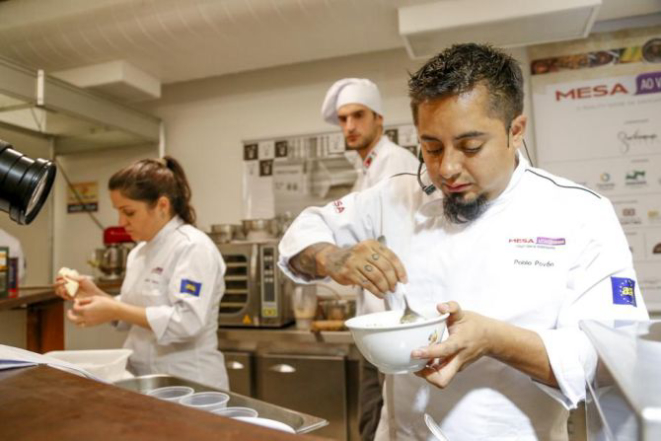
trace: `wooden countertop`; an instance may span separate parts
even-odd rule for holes
[[[21,291],[21,296],[14,298],[4,298],[0,299],[0,310],[4,310],[11,309],[36,303],[39,303],[54,300],[59,300],[60,298],[55,295],[52,289],[44,288],[40,288],[36,289],[25,289]]]
[[[110,385],[94,381],[44,366],[0,371],[0,422],[0,438],[15,441],[87,440],[106,441],[197,440],[201,441],[246,440],[318,440],[322,438],[305,435],[294,435],[249,424],[146,396]]]
[[[53,301],[60,301],[61,299],[54,294],[52,287],[43,286],[41,287],[19,287],[19,297],[13,298],[4,298],[0,299],[0,311],[29,305],[39,303]],[[118,293],[121,286],[121,281],[109,282],[98,283],[99,288],[111,294]]]

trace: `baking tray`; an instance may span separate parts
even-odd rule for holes
[[[230,398],[227,407],[233,407],[237,406],[253,408],[257,411],[259,417],[271,419],[285,423],[294,429],[297,434],[307,433],[328,425],[328,421],[324,419],[288,409],[283,407],[267,403],[263,401],[228,391],[214,388],[191,381],[173,376],[161,374],[155,374],[136,377],[115,382],[114,385],[121,388],[144,394],[153,389],[168,386],[189,386],[197,392],[208,391],[218,391],[229,394]]]

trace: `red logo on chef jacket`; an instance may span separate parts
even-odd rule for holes
[[[336,200],[338,201],[334,201],[333,204],[337,213],[342,213],[345,209],[344,205],[343,207],[343,202],[340,200]]]
[[[151,273],[161,275],[163,271],[163,268],[159,267],[156,267],[151,270]]]
[[[369,168],[373,162],[373,161],[377,154],[374,150],[364,161],[363,164],[365,168]]]
[[[520,237],[518,238],[509,238],[508,243],[515,244],[519,246],[534,246],[551,247],[562,246],[566,244],[565,238],[533,237]]]

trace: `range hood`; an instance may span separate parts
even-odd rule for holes
[[[105,97],[49,76],[42,71],[29,69],[4,59],[0,58],[0,124],[7,127],[30,132],[54,138],[55,154],[64,154],[106,148],[151,144],[158,144],[160,135],[160,119],[115,102]]]
[[[453,44],[470,42],[487,43],[501,47],[514,47],[583,38],[589,34],[602,2],[598,0],[498,0],[445,0],[398,8],[399,31],[411,58],[427,58],[437,54],[444,48]]]

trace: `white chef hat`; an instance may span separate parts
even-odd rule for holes
[[[371,109],[378,114],[382,116],[382,103],[380,94],[377,85],[368,79],[346,78],[337,81],[329,88],[321,108],[321,113],[324,120],[330,124],[339,125],[337,110],[344,105],[349,104],[361,104]]]

